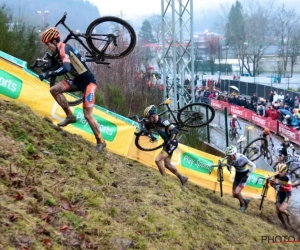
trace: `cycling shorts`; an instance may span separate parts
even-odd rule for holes
[[[244,188],[249,180],[250,179],[250,175],[248,175],[249,171],[250,170],[243,172],[236,172],[233,184],[233,189],[234,189],[239,186],[239,187]]]
[[[93,107],[95,103],[95,95],[97,88],[97,84],[93,82],[91,82],[83,81],[83,82],[77,78],[73,78],[75,79],[70,79],[62,81],[62,82],[66,88],[67,92],[69,92],[82,91],[83,95],[83,107]]]
[[[178,146],[178,141],[179,140],[175,139],[169,144],[164,143],[166,144],[163,147],[163,151],[167,153],[169,157],[170,156],[171,157],[172,156],[174,151]]]
[[[289,203],[289,200],[290,202],[292,192],[289,191],[287,192],[278,191],[277,194],[276,199],[276,203],[277,203],[281,204],[285,202],[288,203]]]

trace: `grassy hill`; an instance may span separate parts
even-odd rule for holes
[[[277,244],[262,244],[261,240],[263,236],[300,235],[300,229],[284,230],[279,223],[273,203],[267,201],[262,215],[258,209],[259,201],[252,200],[246,213],[242,215],[238,209],[238,202],[226,194],[223,198],[209,190],[190,183],[182,189],[178,180],[171,175],[166,178],[161,177],[158,171],[135,162],[110,153],[107,149],[100,153],[94,152],[94,145],[77,135],[68,133],[54,125],[46,118],[38,117],[27,107],[0,99],[0,249],[121,249],[269,249],[295,249],[295,243]]]

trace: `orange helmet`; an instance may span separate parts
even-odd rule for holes
[[[54,39],[58,38],[60,35],[60,34],[57,28],[56,27],[52,27],[48,29],[43,32],[41,36],[41,40],[43,43],[47,43],[53,40]]]
[[[265,128],[264,131],[266,133],[270,133],[270,129],[269,128]]]

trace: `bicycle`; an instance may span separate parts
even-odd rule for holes
[[[94,63],[110,66],[110,62],[104,61],[107,59],[117,59],[125,57],[132,52],[136,44],[136,35],[131,25],[122,19],[117,17],[111,16],[100,17],[89,24],[85,33],[80,33],[69,28],[65,22],[66,21],[67,13],[65,12],[62,18],[56,23],[55,27],[62,24],[67,29],[69,33],[63,41],[63,43],[67,43],[68,41],[73,39],[80,43],[82,47],[86,50],[85,55],[87,62],[96,62]],[[29,68],[40,68],[44,66],[38,65],[41,61],[46,60],[54,61],[56,55],[52,55],[45,58],[37,59]],[[79,104],[83,101],[81,96],[74,102],[68,102],[71,107]],[[55,83],[55,78],[50,80],[50,85]],[[82,42],[85,38],[86,43]]]
[[[215,113],[214,109],[210,105],[202,103],[194,103],[186,105],[178,110],[172,110],[169,105],[172,102],[169,98],[162,103],[157,106],[165,106],[168,108],[162,112],[157,115],[169,114],[173,119],[171,123],[175,125],[178,130],[188,131],[184,129],[185,127],[192,128],[197,128],[202,127],[207,125],[214,119]],[[140,116],[134,116],[128,118],[135,120],[139,125],[139,132],[135,132],[135,144],[137,148],[143,151],[151,151],[156,150],[164,146],[164,142],[159,142],[158,137],[159,137],[158,133],[154,130],[146,131],[145,128],[146,118],[140,118]],[[177,114],[177,117],[174,115]]]
[[[259,208],[259,210],[262,210],[263,205],[265,197],[267,197],[268,190],[269,188],[269,183],[271,182],[270,178],[272,177],[264,178],[266,177],[258,177],[256,183],[257,184],[260,179],[264,179],[265,181],[263,187],[262,193],[261,194],[261,198],[262,196]]]
[[[265,138],[261,137],[257,138],[253,140],[248,144],[246,146],[242,146],[243,142],[246,141],[246,137],[244,136],[240,136],[240,137],[237,141],[238,147],[237,145],[238,152],[239,152],[246,156],[249,160],[254,161],[258,159],[265,153],[261,148],[262,145],[267,145],[267,141]]]
[[[271,165],[272,167],[273,159],[271,151],[272,149],[272,152],[275,152],[272,140],[271,143],[271,144],[267,142],[267,146],[266,147],[263,143],[260,148],[262,153],[263,158],[267,163],[270,167]],[[271,147],[271,150],[269,150],[269,147]]]
[[[229,131],[229,137],[231,141],[238,140],[240,138],[238,132],[237,133],[237,128],[230,128]],[[239,129],[241,129],[240,126]]]
[[[223,195],[223,191],[222,182],[224,181],[223,174],[223,167],[227,167],[227,168],[231,175],[231,166],[229,164],[225,163],[223,163],[226,158],[223,158],[219,160],[217,165],[212,165],[211,167],[212,169],[209,174],[211,174],[214,168],[217,167],[217,180],[220,184],[220,194],[222,198]]]
[[[266,150],[263,150],[263,148],[267,148],[267,142],[266,138],[260,137],[253,140],[244,148],[243,153],[249,160],[254,161],[258,159],[263,155],[265,154]]]

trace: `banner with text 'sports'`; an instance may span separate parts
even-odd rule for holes
[[[9,100],[13,100],[27,105],[35,112],[39,115],[49,117],[55,124],[64,119],[65,115],[63,111],[53,98],[49,92],[49,84],[45,82],[41,82],[35,73],[27,69],[27,63],[4,53],[0,51],[0,97]],[[100,129],[103,137],[107,143],[107,148],[114,153],[136,160],[146,165],[157,169],[154,161],[156,156],[160,153],[161,149],[154,151],[147,152],[138,150],[135,145],[135,139],[134,132],[136,129],[136,123],[126,118],[100,107],[96,106],[93,114],[100,125]],[[173,153],[172,162],[182,174],[188,176],[190,181],[196,184],[210,189],[216,191],[221,190],[217,181],[217,169],[212,169],[212,165],[217,164],[219,157],[214,156],[179,143],[178,149]],[[90,141],[95,142],[94,135],[85,119],[81,105],[72,108],[77,119],[76,123],[68,125],[64,129],[72,133],[78,134]],[[262,190],[263,180],[256,183],[259,176],[267,176],[273,174],[262,170],[256,170],[242,193],[250,197],[259,198]],[[231,194],[231,190],[234,176],[234,169],[231,174],[224,167],[224,172],[223,192]],[[276,195],[272,187],[267,195],[269,199],[274,200]]]
[[[27,105],[39,115],[48,117],[56,124],[65,118],[65,114],[59,105],[55,101],[49,91],[50,88],[48,83],[40,81],[33,72],[30,71],[25,68],[18,67],[11,63],[0,58],[0,96],[5,99],[18,101]],[[113,149],[114,152],[120,155],[126,156],[129,146],[125,141],[130,141],[133,136],[135,130],[135,126],[130,126],[126,121],[125,123],[126,118],[120,119],[118,115],[115,115],[107,110],[100,107],[95,107],[93,113],[94,116],[100,126],[100,130],[104,140],[106,141],[108,148]],[[78,121],[63,128],[72,133],[80,134],[80,135],[89,140],[97,144],[92,131],[84,116],[81,104],[71,108]],[[71,100],[72,96],[67,98]]]

